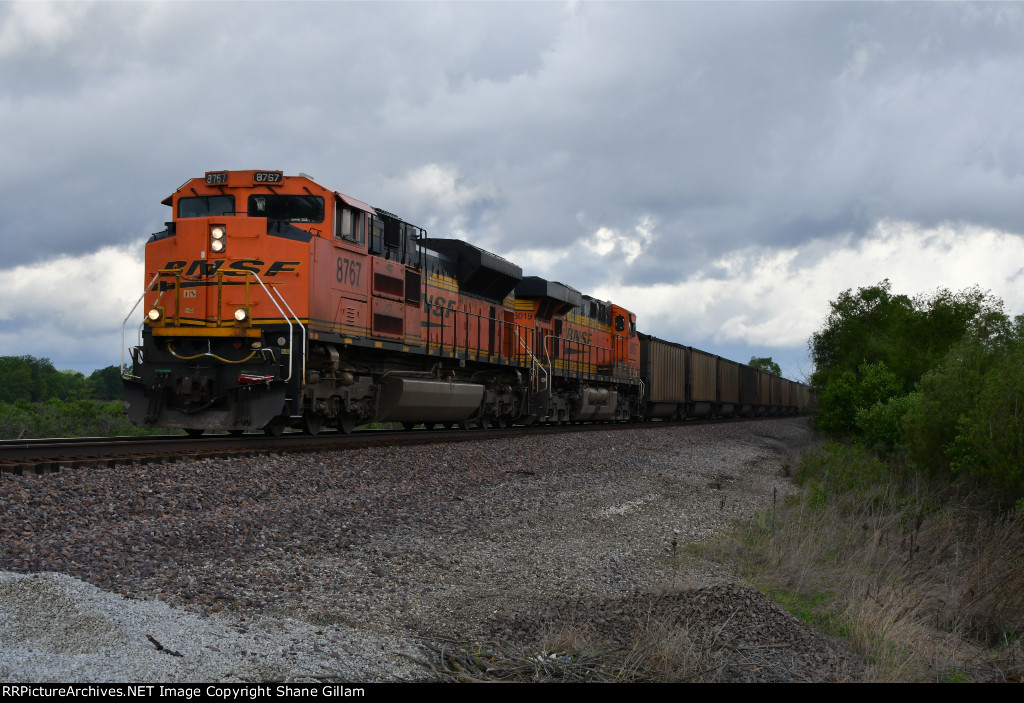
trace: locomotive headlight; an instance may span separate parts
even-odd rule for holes
[[[221,225],[213,225],[210,229],[210,250],[216,253],[219,253],[224,251],[226,243],[226,228]]]
[[[245,307],[240,307],[235,309],[234,313],[234,317],[237,322],[244,322],[248,317],[248,312]]]
[[[147,312],[147,317],[149,321],[154,323],[159,321],[162,317],[162,310],[158,307],[151,307]]]

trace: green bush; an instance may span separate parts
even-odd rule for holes
[[[880,426],[890,422],[882,416],[897,412],[897,406],[887,410],[873,408],[877,403],[886,406],[891,398],[905,396],[916,389],[923,376],[938,366],[951,348],[964,338],[984,342],[1001,338],[1009,329],[1009,322],[1002,310],[1002,302],[975,287],[956,293],[943,289],[913,298],[893,294],[888,279],[874,286],[845,291],[831,304],[831,311],[823,328],[810,337],[811,354],[816,368],[811,380],[818,393],[818,426],[824,431],[839,435],[863,433],[865,425],[883,433],[879,439],[886,445],[899,435],[892,426],[885,430]]]
[[[902,393],[902,385],[894,373],[882,361],[872,364],[863,364],[854,371],[846,370],[833,379],[822,391],[819,401],[819,407],[816,419],[819,429],[832,434],[841,435],[862,430],[858,422],[862,412],[871,408],[876,404],[886,404],[889,399]]]
[[[30,403],[23,401],[15,403],[0,403],[0,439],[96,436],[100,437],[151,434],[152,431],[134,427],[123,412],[122,403],[118,401],[104,402],[88,400],[63,401],[52,399],[43,403]]]
[[[951,349],[939,367],[922,379],[918,403],[908,408],[904,422],[906,444],[910,458],[922,468],[979,481],[1001,492],[1008,501],[1024,495],[1024,324],[1018,319],[1014,330],[995,339],[968,339]]]
[[[855,422],[867,445],[882,453],[890,453],[905,444],[904,419],[907,415],[915,410],[920,403],[920,393],[911,393],[905,395],[893,397],[884,402],[877,401],[869,407],[860,407],[856,413]]]

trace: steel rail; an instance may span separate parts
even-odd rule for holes
[[[614,432],[628,430],[668,428],[723,423],[760,422],[800,416],[781,415],[751,418],[719,418],[676,421],[662,420],[639,423],[605,422],[464,430],[460,429],[362,430],[350,435],[339,432],[329,432],[313,436],[298,432],[288,432],[277,438],[263,434],[231,435],[211,435],[197,438],[184,435],[98,438],[61,438],[6,440],[0,441],[0,474],[48,473],[65,468],[73,469],[127,466],[139,464],[206,458],[316,451],[340,451],[367,447],[506,439],[542,434],[573,432]]]

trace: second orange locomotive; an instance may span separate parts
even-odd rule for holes
[[[166,230],[152,236],[146,247],[145,319],[125,377],[126,407],[132,421],[145,426],[178,427],[190,432],[264,430],[275,434],[292,425],[315,434],[327,425],[347,432],[367,421],[490,425],[542,421],[625,420],[641,418],[640,346],[635,315],[618,306],[590,298],[563,284],[523,275],[519,266],[461,240],[430,238],[424,230],[301,175],[289,177],[278,171],[214,171],[187,182],[163,202],[174,212]]]

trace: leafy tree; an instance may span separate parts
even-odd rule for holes
[[[30,367],[23,357],[0,357],[0,402],[13,403],[19,400],[28,401],[32,399],[33,388],[34,384]]]
[[[771,374],[777,376],[782,376],[781,368],[777,363],[773,361],[772,357],[751,357],[748,366]]]
[[[75,371],[57,371],[49,359],[39,359],[31,356],[0,356],[0,402],[13,403],[20,401],[29,402],[41,402],[53,399],[68,400],[93,398],[96,394],[97,385],[87,380],[83,374]],[[102,392],[107,395],[114,391],[105,383]],[[105,375],[108,370],[101,370]]]
[[[810,341],[811,352],[815,367],[812,384],[822,389],[834,378],[848,372],[855,372],[862,365],[884,361],[891,369],[898,369],[902,364],[893,364],[894,360],[903,357],[901,331],[909,328],[914,314],[914,302],[906,295],[892,295],[890,281],[886,279],[876,285],[858,289],[855,294],[850,288],[839,295],[838,299],[830,303],[831,310],[823,329],[813,334]]]
[[[1018,317],[1013,326],[1006,325],[998,335],[968,334],[962,342],[951,348],[936,369],[922,378],[918,403],[907,411],[903,423],[908,451],[917,464],[932,470],[979,480],[1000,490],[1008,498],[1024,497],[1024,317]]]
[[[812,383],[819,395],[819,427],[837,433],[863,433],[868,424],[890,438],[896,435],[893,426],[883,431],[874,421],[886,416],[891,422],[896,405],[884,412],[880,409],[861,416],[863,423],[857,424],[858,413],[866,412],[877,403],[886,406],[892,398],[905,396],[914,390],[924,375],[939,364],[950,348],[966,337],[989,345],[1008,335],[1010,326],[999,300],[975,287],[956,293],[943,289],[913,298],[892,292],[890,280],[886,279],[877,285],[845,291],[833,302],[823,329],[813,334],[810,340],[811,353],[815,366]]]
[[[88,378],[88,382],[91,388],[93,398],[101,400],[115,400],[123,398],[123,384],[119,367],[113,365],[94,371]]]

